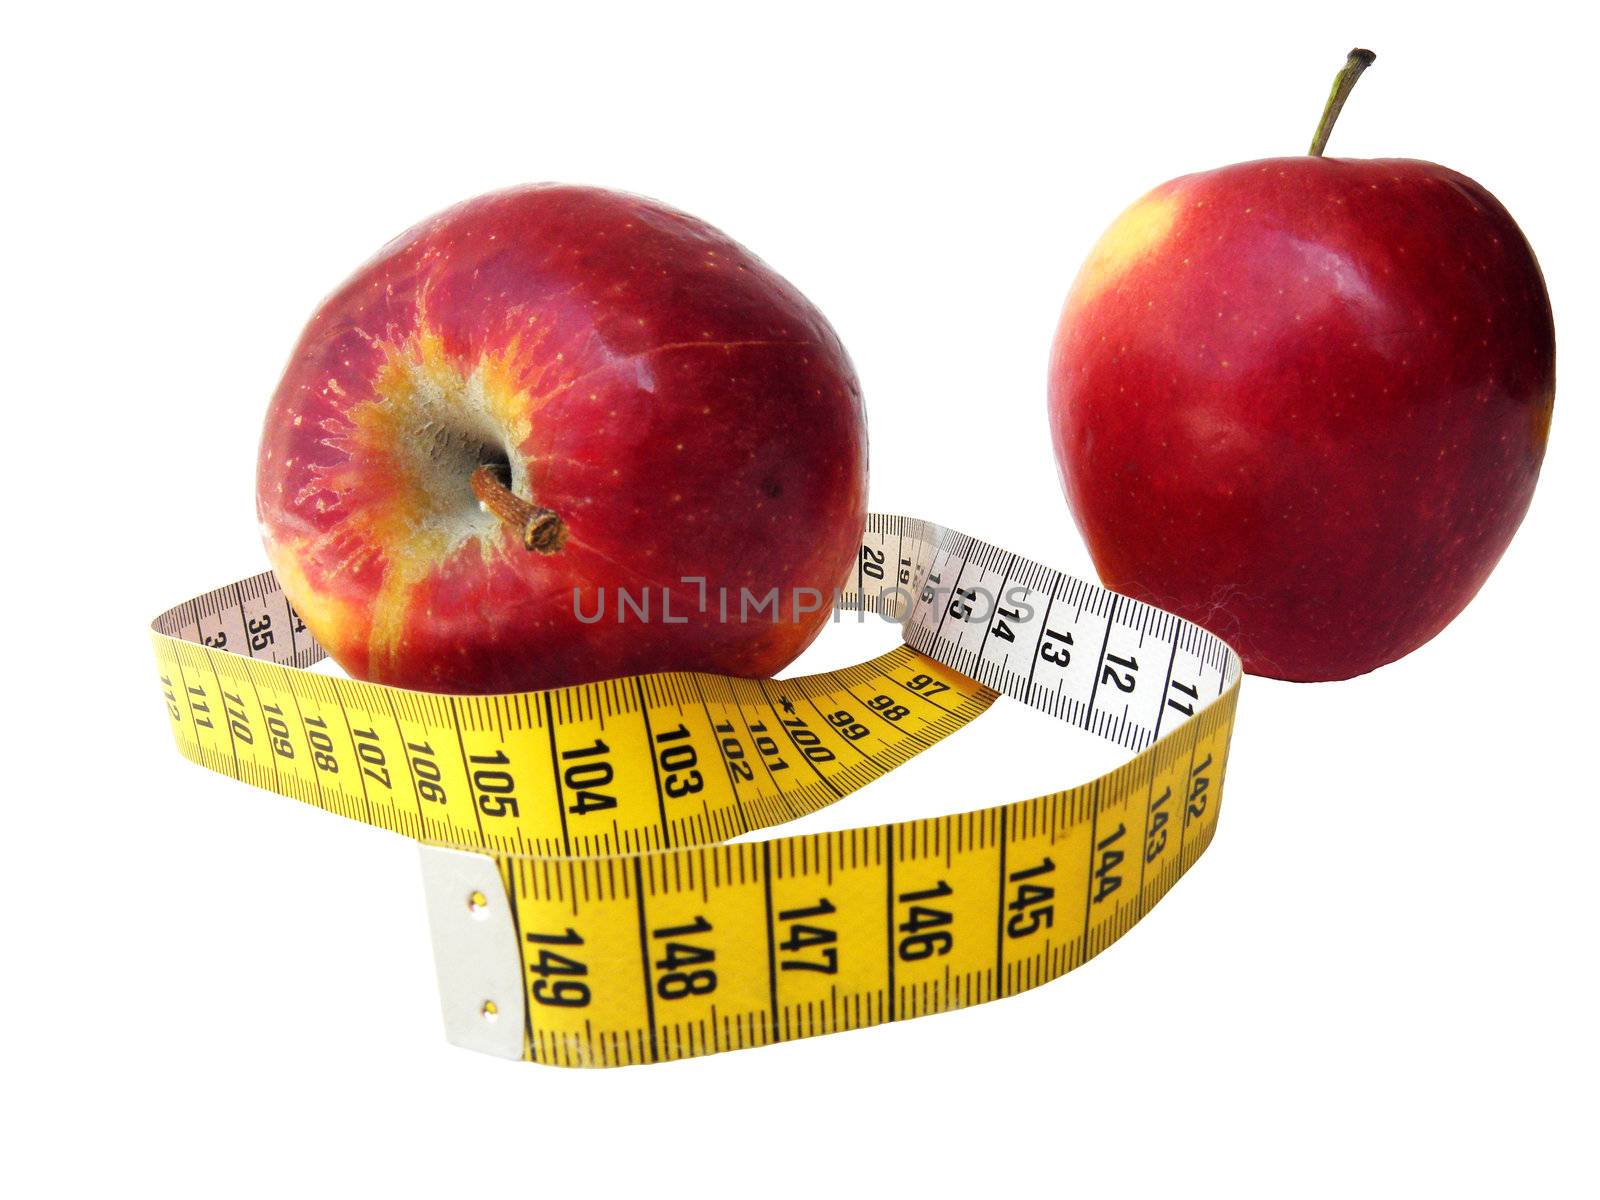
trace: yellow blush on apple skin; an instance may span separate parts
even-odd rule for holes
[[[1547,445],[1550,427],[1553,416],[1554,391],[1553,385],[1548,395],[1534,408],[1532,417],[1533,429],[1532,445],[1541,459]]]
[[[1163,243],[1173,228],[1179,205],[1175,194],[1159,188],[1138,201],[1122,213],[1096,244],[1074,283],[1067,303],[1068,309],[1076,309],[1086,304],[1116,282],[1136,263],[1150,254]]]
[[[440,336],[419,313],[418,328],[401,342],[383,347],[385,356],[372,381],[373,398],[351,406],[345,414],[346,428],[330,440],[348,454],[344,465],[319,472],[316,485],[352,505],[337,536],[300,539],[280,560],[318,565],[316,585],[301,572],[294,591],[308,611],[301,614],[326,644],[362,662],[375,677],[385,677],[403,648],[409,608],[418,585],[474,540],[485,557],[503,552],[505,540],[495,517],[480,510],[468,484],[472,468],[486,453],[502,450],[517,485],[525,469],[519,448],[531,432],[529,399],[520,383],[527,375],[517,338],[503,352],[483,354],[471,365],[453,362]],[[370,603],[370,619],[358,621],[339,596],[338,576],[382,552],[382,579]],[[352,551],[364,558],[350,561]]]
[[[313,581],[305,572],[301,564],[317,561],[307,549],[308,538],[285,542],[269,539],[267,545],[268,561],[286,594],[294,596],[297,614],[329,653],[343,656],[340,661],[356,664],[364,670],[369,623],[369,617],[363,605],[351,602],[325,580]]]

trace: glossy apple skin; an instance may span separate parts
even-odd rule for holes
[[[1345,679],[1395,660],[1432,638],[1469,602],[1496,564],[1528,509],[1544,452],[1554,395],[1554,334],[1549,299],[1532,250],[1509,214],[1482,186],[1453,171],[1427,162],[1297,157],[1240,164],[1164,183],[1123,215],[1097,246],[1065,301],[1049,370],[1049,413],[1056,455],[1070,507],[1106,585],[1201,622],[1236,646],[1251,673],[1303,681]]]
[[[854,561],[864,524],[868,456],[859,382],[834,330],[800,293],[750,253],[705,223],[640,197],[587,188],[538,184],[487,195],[451,208],[390,242],[321,306],[304,330],[269,408],[258,463],[257,510],[269,558],[297,612],[338,662],[355,677],[425,690],[484,693],[550,687],[645,671],[701,669],[768,677],[790,662],[827,622],[828,601]],[[569,535],[549,556],[524,549],[513,530],[478,505],[469,480],[477,462],[507,462],[514,491],[558,513]],[[739,588],[756,596],[780,588],[780,620],[763,611],[739,621]],[[794,619],[793,589],[813,588],[825,597],[818,611]],[[619,623],[617,588],[636,602]],[[717,597],[728,588],[731,618],[723,622]],[[649,594],[650,620],[638,618],[637,599]]]

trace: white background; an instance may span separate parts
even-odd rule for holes
[[[3,1124],[0,1188],[19,1196],[149,1188],[162,1196],[378,1191],[393,1195],[762,1195],[1217,1194],[1594,1194],[1595,1030],[1594,503],[1597,380],[1591,41],[1549,6],[1231,5],[797,5],[495,5],[29,6],[8,16],[3,65],[6,582],[13,621],[5,693]],[[413,846],[200,771],[172,751],[143,627],[158,609],[262,566],[253,520],[253,467],[261,414],[298,329],[320,297],[389,236],[445,204],[500,185],[543,178],[615,186],[656,196],[718,224],[794,280],[832,319],[857,362],[869,402],[874,506],[939,519],[1068,569],[1090,570],[1059,493],[1043,415],[1046,349],[1066,286],[1096,235],[1127,202],[1171,175],[1305,148],[1335,69],[1354,43],[1380,53],[1338,124],[1332,154],[1429,157],[1479,178],[1514,212],[1542,259],[1557,316],[1561,379],[1546,471],[1523,531],[1478,599],[1441,637],[1400,663],[1344,685],[1245,682],[1220,834],[1203,860],[1144,924],[1079,974],[1007,1002],[898,1026],[660,1067],[587,1073],[505,1064],[444,1044]],[[1006,702],[981,723],[804,828],[829,828],[1018,798],[1086,779],[1108,759],[1101,746]],[[875,628],[828,633],[801,666],[835,666],[887,645]]]

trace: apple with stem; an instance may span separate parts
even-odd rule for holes
[[[1529,244],[1505,208],[1480,184],[1446,167],[1410,159],[1342,160],[1322,156],[1329,134],[1354,82],[1375,56],[1357,49],[1337,79],[1308,156],[1236,164],[1164,183],[1124,213],[1097,244],[1065,300],[1049,363],[1049,419],[1066,496],[1106,585],[1186,616],[1231,641],[1252,673],[1304,681],[1346,678],[1396,660],[1435,636],[1473,598],[1506,548],[1529,506],[1545,449],[1554,393],[1554,332],[1546,286]]]
[[[859,381],[830,324],[798,291],[748,251],[705,223],[646,199],[592,188],[540,185],[495,192],[449,209],[390,242],[323,303],[304,330],[268,410],[258,461],[257,507],[268,556],[291,603],[336,661],[356,677],[425,690],[482,693],[557,686],[639,672],[689,668],[767,677],[789,663],[816,635],[857,552],[866,514],[867,444]]]

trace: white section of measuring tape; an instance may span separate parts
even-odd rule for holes
[[[1179,705],[1200,711],[1240,678],[1241,662],[1225,643],[1203,629],[1155,607],[1109,591],[957,531],[907,518],[872,514],[863,541],[863,565],[877,553],[911,575],[905,596],[914,598],[901,635],[909,646],[1001,693],[1132,750],[1142,750],[1187,716]],[[858,564],[854,595],[846,593],[847,603],[874,610]],[[1011,637],[996,636],[1002,625]]]
[[[486,855],[425,845],[419,846],[425,897],[447,1039],[454,1045],[500,1057],[521,1059],[525,1014],[517,936],[511,907],[494,860]]]

